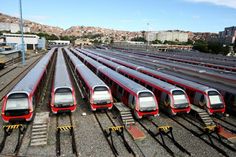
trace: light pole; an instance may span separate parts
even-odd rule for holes
[[[147,23],[147,50],[148,52],[149,43],[150,45],[149,40],[150,40],[149,37],[149,30],[150,32],[149,27],[150,23]]]
[[[21,44],[22,58],[22,63],[24,66],[25,62],[25,46],[24,41],[23,26],[22,11],[22,5],[21,0],[19,0],[19,4],[20,14],[20,24],[21,38],[22,43]]]

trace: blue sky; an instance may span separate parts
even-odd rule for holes
[[[22,0],[23,6],[23,18],[44,24],[62,27],[62,28],[66,29],[72,26],[78,25],[91,26],[96,26],[115,29],[134,31],[145,30],[149,29],[153,31],[175,29],[205,32],[217,32],[222,30],[227,26],[236,26],[236,0],[36,0]],[[19,16],[18,0],[0,0],[0,12],[3,13],[15,16]]]

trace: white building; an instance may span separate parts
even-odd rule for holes
[[[0,22],[0,31],[8,31],[12,33],[16,33],[20,31],[20,29],[19,24],[11,23],[6,23]],[[30,28],[28,27],[23,27],[23,32],[30,32]]]
[[[157,38],[157,33],[159,32],[152,31],[148,31],[150,32],[146,32],[145,35],[145,39],[148,41],[155,41]]]
[[[24,34],[24,42],[26,46],[26,50],[35,50],[38,44],[39,40],[39,36],[36,35]],[[5,41],[4,42],[8,44],[14,45],[19,47],[21,44],[21,34],[13,34],[3,33],[3,37]]]
[[[157,40],[159,40],[163,42],[166,41],[172,41],[187,42],[188,40],[188,33],[177,31],[160,31],[162,32],[158,32],[157,35]]]

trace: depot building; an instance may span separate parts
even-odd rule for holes
[[[26,46],[25,45],[27,51],[28,50],[36,50],[37,47],[40,39],[39,40],[39,36],[35,35],[28,34],[24,34],[24,42]],[[2,37],[5,43],[12,45],[16,47],[19,47],[21,44],[22,43],[21,34],[13,34],[3,33]]]

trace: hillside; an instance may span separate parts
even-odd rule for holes
[[[141,34],[141,32],[133,32],[116,30],[103,28],[98,27],[82,26],[73,26],[65,30],[59,27],[57,27],[45,25],[27,20],[24,20],[24,26],[30,27],[30,29],[32,33],[37,33],[41,32],[49,34],[54,34],[58,36],[72,36],[79,37],[88,36],[92,36],[97,35],[103,38],[114,38],[115,40],[130,39],[134,37],[142,35]],[[13,23],[19,23],[19,18],[7,15],[0,13],[0,22]]]

